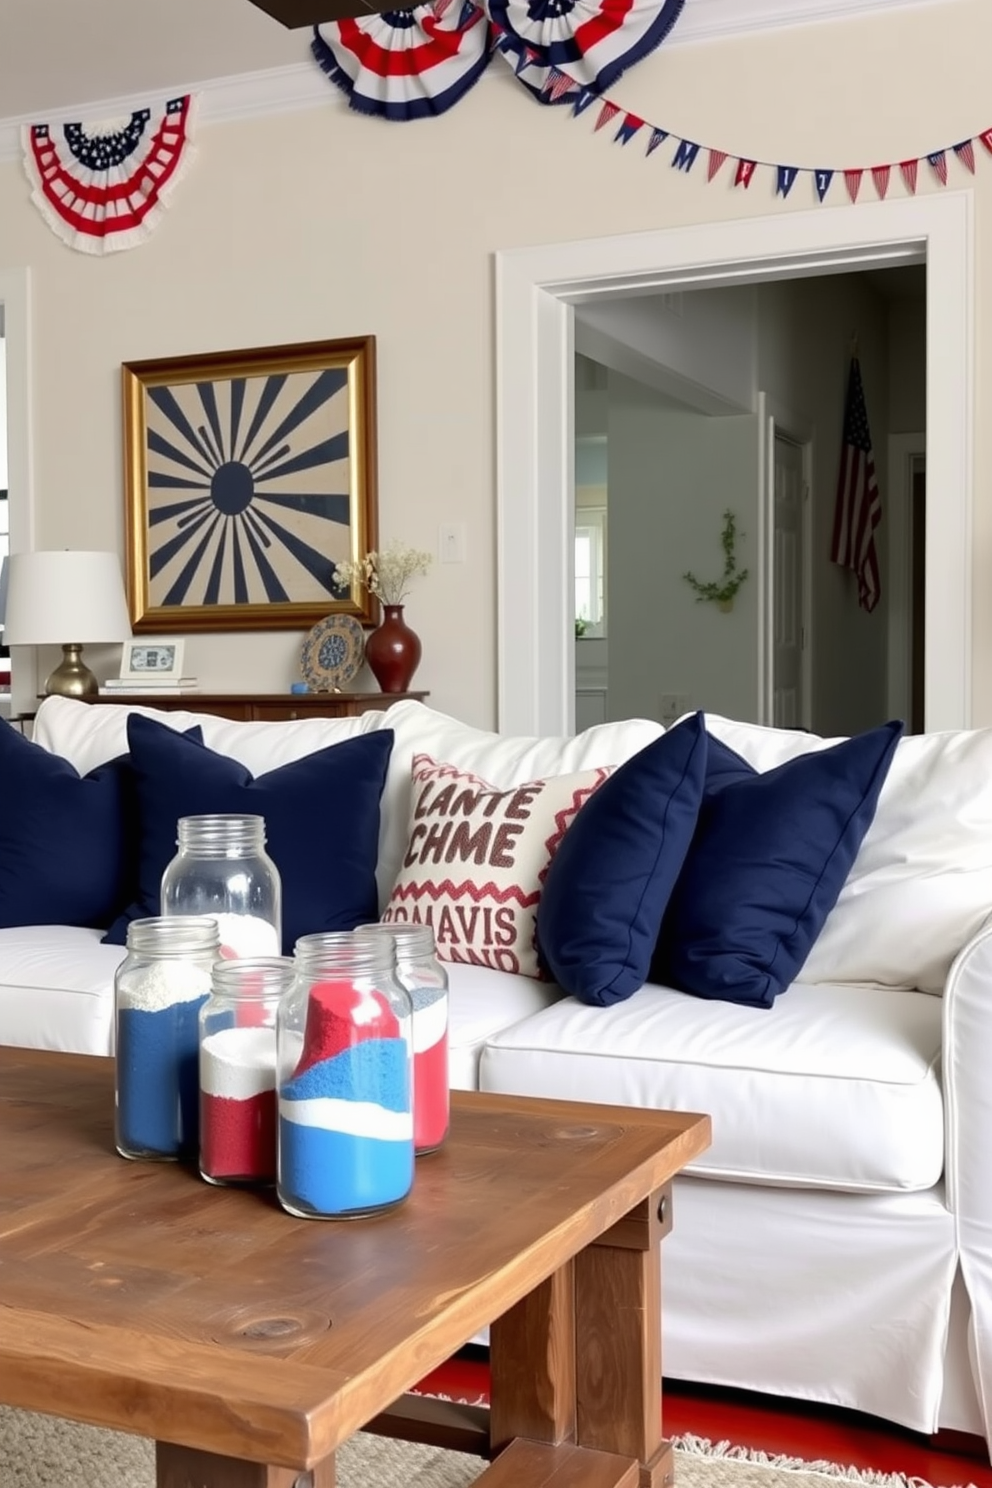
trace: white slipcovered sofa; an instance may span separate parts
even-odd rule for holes
[[[665,1375],[852,1407],[927,1433],[946,1426],[990,1437],[992,1403],[992,930],[984,924],[992,899],[992,734],[991,730],[904,738],[897,744],[872,825],[799,980],[767,1010],[705,1000],[650,983],[613,1007],[586,1006],[546,980],[471,964],[451,963],[451,1078],[455,1087],[705,1111],[713,1118],[713,1146],[676,1186],[674,1230],[663,1246]],[[382,728],[395,731],[382,803],[377,880],[383,909],[407,852],[413,756],[423,754],[502,788],[626,761],[664,733],[644,719],[603,725],[569,739],[508,738],[480,731],[410,701],[354,719],[245,724],[196,714],[149,713],[173,730],[201,725],[204,744],[260,775],[335,743]],[[113,1051],[112,977],[123,950],[100,942],[100,931],[54,925],[0,930],[0,1043],[107,1054]],[[49,698],[39,707],[33,740],[85,773],[127,750],[126,719],[132,709]],[[832,741],[707,717],[706,728],[761,772]]]

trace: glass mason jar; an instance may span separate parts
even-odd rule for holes
[[[211,969],[219,954],[219,937],[216,919],[204,915],[141,918],[128,925],[125,957],[115,974],[115,1142],[118,1152],[126,1158],[195,1159],[198,1148],[198,1014],[211,988]]]
[[[177,914],[212,914],[218,919],[222,958],[279,955],[281,951],[281,883],[278,870],[265,850],[265,818],[255,815],[219,814],[181,817],[177,825],[177,853],[166,868],[161,881],[161,913],[166,916]]]
[[[295,965],[291,957],[274,956],[218,961],[213,966],[210,994],[199,1011],[200,1173],[205,1180],[218,1185],[275,1182],[276,1173],[276,1031],[278,1000],[294,985]]]
[[[410,998],[396,977],[393,944],[360,938],[352,932],[329,932],[303,937],[295,944],[296,986],[281,1001],[278,1016],[278,1083],[279,1105],[277,1194],[283,1207],[297,1216],[343,1218],[381,1212],[401,1202],[411,1190],[414,1172],[412,1097],[412,1011]]]
[[[414,1140],[416,1155],[422,1155],[441,1147],[448,1132],[450,1113],[448,1044],[449,1006],[447,974],[436,953],[434,933],[430,926],[400,922],[379,922],[359,927],[357,935],[390,935],[395,946],[397,976],[410,995],[413,1011],[414,1086]]]

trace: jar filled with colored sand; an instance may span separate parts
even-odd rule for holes
[[[278,1016],[278,1198],[285,1209],[300,1217],[346,1218],[378,1213],[400,1203],[410,1191],[414,1177],[412,1029],[412,1001],[396,977],[393,944],[358,938],[353,932],[334,932],[296,942],[296,985],[281,1001]]]
[[[363,926],[355,933],[392,936],[395,945],[397,977],[410,995],[413,1011],[414,1086],[414,1133],[415,1151],[418,1156],[434,1151],[441,1146],[448,1132],[450,1113],[448,1045],[449,1007],[447,974],[436,954],[434,933],[430,926],[389,921]]]
[[[177,824],[177,853],[166,868],[161,881],[161,914],[211,914],[217,919],[223,959],[278,955],[282,952],[281,911],[281,882],[278,869],[266,851],[265,821],[261,815],[209,814],[180,817]]]
[[[219,932],[214,918],[201,916],[170,916],[134,920],[127,928],[127,952],[115,975],[115,1144],[122,1157],[166,1160],[195,1159],[198,1151],[198,1084],[199,1012],[211,989],[211,970],[219,954]]]
[[[200,1173],[206,1181],[219,1185],[275,1182],[277,1164],[276,1035],[278,1001],[294,986],[295,964],[290,957],[272,956],[219,961],[213,965],[210,994],[199,1011]]]

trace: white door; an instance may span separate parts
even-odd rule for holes
[[[772,442],[772,591],[771,682],[772,722],[775,727],[792,728],[805,726],[807,721],[807,700],[804,695],[804,525],[806,489],[803,448],[776,430]]]

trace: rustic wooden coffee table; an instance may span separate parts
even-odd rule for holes
[[[487,1488],[568,1482],[571,1488],[659,1488],[671,1479],[671,1453],[661,1434],[660,1241],[670,1222],[669,1180],[710,1142],[708,1117],[488,1095],[454,1094],[451,1136],[442,1151],[418,1161],[414,1192],[389,1215],[341,1223],[293,1219],[279,1208],[273,1192],[211,1187],[180,1165],[126,1162],[114,1152],[112,1059],[0,1048],[0,1402],[156,1438],[157,1488],[333,1488],[335,1449],[361,1427],[435,1440],[430,1403],[403,1394],[491,1322],[491,1409],[481,1445],[468,1418],[440,1437],[444,1443],[498,1455],[479,1480]]]

